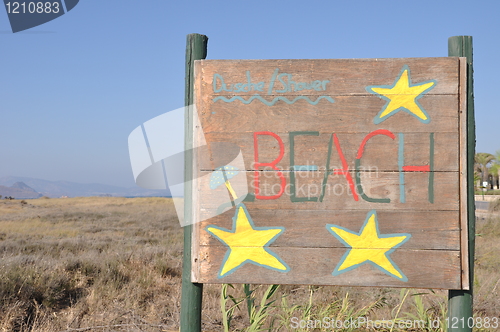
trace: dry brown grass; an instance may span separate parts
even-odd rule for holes
[[[91,198],[46,199],[28,200],[24,203],[17,201],[0,201],[0,331],[39,332],[86,331],[177,331],[179,325],[182,248],[182,230],[177,220],[172,202],[167,198]],[[401,289],[294,286],[281,286],[272,311],[276,320],[274,331],[290,331],[289,320],[292,316],[313,318],[338,315],[351,316],[362,308],[376,304],[367,314],[372,319],[393,319],[402,301]],[[475,313],[484,317],[498,317],[500,310],[500,218],[478,220],[475,289]],[[416,298],[423,301],[426,315],[430,317],[443,316],[443,306],[446,302],[446,291],[426,292],[423,296],[411,296],[421,290],[411,290],[401,307],[399,317],[404,318],[406,314],[418,315]],[[203,319],[205,331],[221,331],[220,285],[206,285],[204,290]],[[249,326],[245,305],[236,310],[233,325],[235,331]],[[242,287],[235,285],[232,296],[243,297]],[[257,298],[265,291],[265,285],[256,290]]]
[[[161,331],[177,328],[179,319],[179,290],[182,256],[182,231],[177,220],[171,200],[164,198],[69,198],[28,200],[26,205],[16,201],[1,201],[0,206],[0,301],[0,329],[4,331],[62,331],[87,327],[97,327],[91,331]]]
[[[500,317],[500,223],[500,216],[497,214],[492,214],[482,220],[478,218],[476,228],[477,232],[476,241],[475,266],[475,276],[474,280],[475,294],[475,311],[482,316],[491,317]]]

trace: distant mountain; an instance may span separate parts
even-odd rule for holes
[[[37,198],[42,196],[42,195],[29,186],[22,182],[15,182],[12,186],[8,187],[6,186],[0,185],[0,195],[4,197],[12,197],[18,199],[22,199]]]
[[[15,182],[11,187],[11,188],[15,188],[28,191],[32,191],[36,192],[35,190],[27,185],[23,182]]]
[[[30,189],[38,194],[54,198],[64,196],[72,197],[93,196],[118,196],[122,197],[127,196],[170,196],[169,190],[151,190],[138,187],[127,188],[116,186],[95,183],[89,184],[85,184],[66,181],[51,181],[33,178],[8,176],[0,178],[0,195],[18,197],[13,195],[4,195],[1,191],[5,188],[9,188],[9,190],[24,190]],[[34,197],[21,197],[24,198],[36,198]]]

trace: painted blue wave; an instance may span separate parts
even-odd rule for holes
[[[219,100],[226,102],[232,102],[236,100],[239,100],[245,104],[249,104],[256,99],[268,106],[273,106],[277,101],[282,100],[288,104],[292,104],[301,99],[305,100],[312,105],[317,105],[321,99],[325,99],[334,104],[334,100],[329,96],[319,96],[314,102],[306,96],[299,96],[291,100],[285,97],[281,96],[275,97],[272,101],[268,101],[261,97],[261,96],[257,94],[252,96],[247,100],[246,100],[240,96],[236,96],[229,98],[229,99],[223,96],[219,96],[213,99],[213,103]]]

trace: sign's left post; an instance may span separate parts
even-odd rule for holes
[[[193,169],[192,165],[193,159],[192,153],[193,149],[193,135],[194,107],[190,107],[194,102],[193,94],[194,84],[194,61],[206,58],[207,53],[208,37],[200,34],[187,34],[186,59],[185,94],[185,159],[184,174],[185,178],[184,195],[184,216],[185,220],[184,233],[184,244],[183,263],[182,286],[181,309],[180,332],[201,332],[201,322],[202,300],[203,284],[191,283],[191,258],[192,236],[192,221],[186,220],[192,216],[192,188],[189,184],[193,174]]]

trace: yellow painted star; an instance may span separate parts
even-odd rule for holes
[[[411,84],[410,72],[409,68],[406,64],[402,69],[401,73],[392,86],[370,86],[366,87],[366,90],[371,93],[379,95],[383,99],[387,100],[387,103],[377,115],[374,120],[374,124],[378,124],[401,110],[403,110],[419,119],[423,123],[430,123],[430,117],[418,102],[418,99],[422,97],[425,93],[432,89],[436,85],[436,81],[433,80],[414,85]]]
[[[346,246],[351,248],[344,255],[332,274],[337,275],[351,270],[365,263],[370,263],[387,274],[403,281],[408,281],[407,277],[402,273],[394,262],[390,259],[389,254],[409,239],[411,235],[406,233],[382,235],[379,234],[377,216],[375,210],[371,210],[368,214],[364,224],[359,233],[356,233],[344,228],[332,224],[327,225],[327,229]]]
[[[238,268],[248,262],[267,268],[284,272],[289,271],[289,267],[274,253],[267,247],[284,231],[284,227],[255,227],[251,218],[243,204],[239,204],[236,209],[235,215],[233,218],[233,229],[232,231],[214,226],[207,226],[206,231],[218,238],[222,242],[230,248],[225,255],[221,269],[219,273],[219,278],[223,277],[233,272]]]

